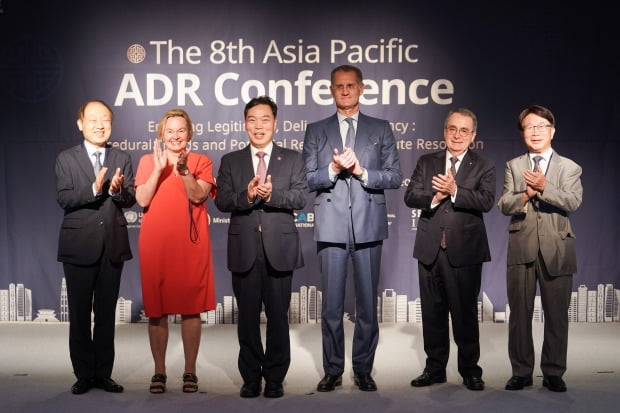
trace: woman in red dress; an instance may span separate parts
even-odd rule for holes
[[[183,392],[194,392],[198,390],[196,371],[196,364],[202,329],[200,314],[205,311],[215,309],[215,298],[212,256],[206,204],[207,197],[215,197],[216,187],[212,171],[212,162],[206,155],[190,152],[187,147],[193,135],[192,121],[183,109],[172,109],[165,114],[157,126],[158,137],[164,144],[163,150],[158,139],[153,142],[153,154],[146,154],[140,160],[135,180],[136,200],[144,209],[138,241],[144,310],[149,319],[148,331],[151,350],[154,361],[154,374],[151,380],[150,393],[164,393],[167,378],[165,360],[169,332],[168,325],[168,315],[180,314],[182,318],[181,332],[184,349],[185,363],[183,378]]]

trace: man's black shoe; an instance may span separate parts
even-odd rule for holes
[[[244,383],[240,391],[240,397],[247,398],[252,398],[260,396],[261,384],[260,382],[247,382],[249,383]]]
[[[89,391],[93,386],[93,380],[91,379],[78,379],[73,385],[71,388],[71,393],[74,394],[83,394]]]
[[[342,379],[341,375],[334,375],[326,374],[317,385],[317,391],[322,392],[326,392],[333,391],[336,386],[340,386],[342,383]]]
[[[543,381],[543,386],[548,388],[550,391],[559,392],[567,392],[567,389],[566,385],[561,376],[544,376]]]
[[[283,396],[284,394],[282,383],[267,381],[265,387],[263,395],[267,398],[278,398]]]
[[[424,371],[421,375],[411,381],[411,386],[416,387],[422,387],[429,386],[436,383],[446,383],[446,377],[445,373],[440,373],[432,374],[426,371]]]
[[[533,384],[532,376],[512,376],[507,382],[505,386],[505,390],[521,390],[525,387],[530,386]]]
[[[484,384],[485,384],[481,377],[475,376],[468,376],[463,378],[463,383],[469,390],[478,391],[484,390]]]
[[[96,378],[93,383],[93,387],[97,388],[102,389],[107,392],[120,393],[124,391],[123,386],[117,383],[110,378],[106,378],[102,379],[100,378]]]
[[[354,381],[361,391],[376,391],[377,387],[375,382],[369,373],[355,373],[354,377]]]

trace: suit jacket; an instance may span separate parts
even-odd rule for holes
[[[243,149],[226,154],[222,157],[217,179],[218,192],[214,202],[219,211],[231,213],[228,235],[227,254],[228,269],[232,272],[244,272],[249,270],[255,262],[257,252],[256,241],[256,233],[260,227],[265,253],[271,265],[278,271],[291,271],[304,265],[298,232],[295,223],[294,211],[305,207],[307,192],[307,184],[303,161],[300,152],[280,147],[274,143],[268,167],[267,174],[271,176],[273,188],[269,203],[259,199],[248,203],[247,194],[247,185],[255,176],[250,145]]]
[[[60,229],[57,260],[63,262],[78,265],[92,265],[100,258],[104,245],[114,263],[132,259],[127,229],[127,222],[121,208],[129,208],[135,204],[134,178],[130,154],[110,146],[106,147],[104,166],[108,168],[102,193],[99,197],[93,195],[92,185],[95,180],[94,170],[84,145],[80,144],[62,152],[57,156],[55,168],[57,179],[57,201],[64,210],[64,218]],[[108,193],[110,179],[114,175],[116,168],[120,168],[125,180],[119,196],[111,197]]]
[[[446,151],[440,151],[424,155],[419,158],[403,199],[408,207],[421,209],[416,236],[413,257],[428,266],[434,262],[439,250],[443,231],[445,231],[448,258],[451,264],[458,267],[472,265],[490,261],[490,253],[483,214],[492,208],[495,200],[496,170],[493,161],[469,149],[462,161],[455,178],[458,188],[454,204],[448,196],[436,208],[430,209],[431,201],[435,192],[432,187],[432,177],[440,173],[445,174]]]
[[[540,250],[549,274],[555,276],[572,274],[577,271],[575,248],[574,244],[575,236],[570,224],[569,213],[576,210],[581,204],[583,191],[580,179],[582,168],[570,159],[561,156],[554,151],[549,161],[546,176],[547,181],[544,191],[538,194],[538,202],[528,202],[524,207],[522,197],[527,188],[522,173],[531,169],[530,159],[527,153],[508,161],[505,168],[503,193],[498,202],[498,206],[503,214],[511,217],[508,228],[509,236],[507,265],[524,264],[534,262]]]
[[[387,209],[384,190],[399,188],[403,179],[399,163],[399,157],[391,127],[387,121],[367,116],[360,112],[357,125],[354,150],[360,163],[368,172],[368,182],[365,186],[355,177],[348,179],[345,174],[340,174],[334,183],[329,177],[329,170],[333,157],[333,149],[337,148],[342,154],[343,146],[337,114],[308,125],[304,140],[303,155],[306,166],[309,190],[317,193],[314,204],[315,218],[314,240],[321,242],[348,243],[349,214],[352,215],[356,243],[364,243],[383,240],[388,237]]]

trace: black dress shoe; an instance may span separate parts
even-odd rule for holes
[[[71,388],[71,393],[74,394],[83,394],[87,392],[93,387],[93,383],[92,379],[78,379],[73,385]]]
[[[505,386],[505,390],[521,390],[525,387],[533,385],[532,375],[528,376],[512,376],[507,382]]]
[[[282,384],[277,382],[267,381],[265,387],[263,395],[267,398],[278,398],[283,396],[284,394],[283,388]]]
[[[102,389],[107,392],[120,393],[124,391],[123,386],[117,383],[110,378],[96,378],[92,386],[97,388]]]
[[[482,377],[474,376],[463,377],[463,383],[469,390],[478,391],[484,390],[484,381],[480,378]]]
[[[257,397],[260,395],[261,387],[261,383],[257,381],[258,382],[248,382],[243,384],[240,391],[240,397],[247,398],[252,398]]]
[[[317,390],[320,392],[326,392],[333,391],[336,386],[340,386],[342,383],[342,375],[334,375],[326,374],[317,385]]]
[[[369,373],[354,373],[354,383],[358,386],[360,390],[365,391],[376,391],[377,389],[376,383]]]
[[[559,392],[567,392],[567,389],[566,385],[561,376],[544,376],[543,381],[543,386],[548,388],[550,391]]]
[[[436,383],[446,383],[446,377],[445,373],[437,373],[433,374],[426,371],[424,371],[421,375],[411,381],[411,386],[416,387],[422,387],[429,386]]]

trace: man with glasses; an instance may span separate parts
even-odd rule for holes
[[[496,185],[496,171],[493,161],[469,149],[476,136],[477,118],[469,109],[459,108],[449,112],[444,123],[444,138],[447,149],[420,156],[404,196],[406,206],[421,210],[412,257],[417,258],[423,329],[424,349],[427,356],[424,370],[421,375],[411,381],[411,386],[420,387],[446,382],[446,367],[450,353],[449,322],[451,318],[454,339],[458,347],[458,370],[463,379],[463,384],[470,390],[483,390],[482,369],[478,364],[480,352],[477,302],[481,284],[482,263],[491,260],[483,214],[493,208]]]
[[[566,369],[568,330],[568,312],[572,288],[572,274],[577,271],[575,248],[575,236],[569,220],[569,214],[577,209],[582,202],[581,167],[570,159],[561,156],[550,146],[556,130],[554,116],[550,110],[542,106],[534,105],[523,110],[518,117],[518,128],[529,152],[508,161],[505,168],[503,193],[498,202],[499,209],[505,215],[510,216],[507,261],[507,280],[508,302],[510,308],[508,349],[513,375],[504,387],[508,390],[520,390],[533,384],[532,378],[535,358],[532,335],[532,320],[536,290],[538,285],[545,317],[543,342],[540,366],[543,374],[543,386],[554,392],[565,392],[567,387],[562,378]]]

